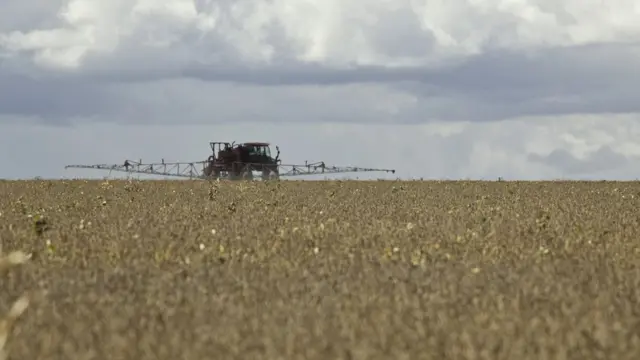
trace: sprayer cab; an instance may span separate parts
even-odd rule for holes
[[[277,163],[279,156],[279,150],[276,146],[277,154],[275,158],[272,157],[270,149],[270,144],[261,142],[247,142],[237,146],[241,152],[245,153],[250,160],[250,162],[261,163],[265,164],[272,163]]]
[[[236,161],[244,162],[267,163],[278,163],[280,151],[278,147],[276,146],[277,153],[275,158],[272,157],[269,143],[259,142],[247,142],[239,144],[224,142],[210,142],[210,146],[212,150],[212,159],[220,160],[232,158]]]

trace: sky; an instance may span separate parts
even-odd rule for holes
[[[153,161],[200,161],[209,157],[209,141],[266,141],[280,146],[282,162],[325,161],[328,165],[395,168],[396,174],[374,174],[373,178],[474,179],[637,179],[640,173],[640,4],[637,0],[185,0],[2,0],[0,19],[0,178],[104,177],[105,173],[63,169],[66,164],[123,163],[126,158]]]

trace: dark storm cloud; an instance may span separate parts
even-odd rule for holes
[[[636,89],[640,79],[638,47],[630,44],[603,44],[587,46],[550,49],[527,53],[492,51],[440,69],[392,69],[377,67],[359,67],[346,70],[332,69],[318,65],[304,65],[285,58],[277,65],[266,68],[239,66],[210,66],[190,64],[168,67],[109,70],[95,62],[85,72],[37,78],[13,74],[0,68],[0,113],[36,116],[46,120],[57,122],[66,117],[102,115],[117,115],[139,106],[134,98],[126,97],[126,88],[132,84],[146,83],[152,87],[156,81],[169,79],[190,78],[208,82],[223,82],[270,87],[305,85],[325,86],[369,83],[378,85],[383,84],[418,97],[419,101],[416,106],[403,109],[401,115],[393,118],[394,122],[423,122],[433,120],[489,121],[534,115],[561,115],[587,113],[625,113],[640,112],[640,97]],[[144,64],[138,60],[124,63]],[[188,89],[184,96],[190,96]]]
[[[458,100],[463,107],[446,109],[437,115],[444,119],[495,120],[534,115],[562,115],[588,113],[630,113],[640,111],[640,96],[635,89],[640,81],[639,46],[627,44],[602,44],[596,45],[550,49],[529,55],[510,52],[493,52],[473,58],[458,66],[436,73],[425,73],[418,81],[432,86],[426,94],[421,86],[413,84],[406,86],[413,92],[427,96],[436,94]]]
[[[372,66],[360,66],[349,69],[334,69],[319,65],[302,65],[293,61],[265,68],[196,66],[173,75],[192,76],[212,81],[230,81],[263,85],[341,84],[370,82],[381,83],[411,82],[431,85],[445,89],[486,96],[499,95],[523,90],[547,93],[551,87],[560,93],[578,89],[599,88],[606,90],[620,81],[629,84],[640,79],[640,69],[637,65],[640,55],[640,44],[598,44],[594,45],[546,49],[542,49],[528,53],[496,50],[434,69],[418,68],[395,69]]]
[[[45,77],[39,78],[29,76],[4,73],[0,72],[0,112],[4,115],[32,116],[44,119],[53,124],[64,122],[70,118],[77,117],[90,117],[95,115],[108,113],[113,109],[123,105],[122,100],[93,83],[82,79]]]
[[[407,113],[405,118],[418,122],[425,121],[425,111],[433,118],[445,120],[488,121],[506,119],[520,116],[619,113],[632,113],[640,111],[640,96],[635,89],[640,81],[639,46],[628,44],[599,44],[595,45],[549,49],[528,53],[496,51],[470,58],[460,63],[437,69],[392,69],[377,67],[361,67],[345,70],[330,69],[319,65],[303,65],[293,62],[265,69],[240,67],[219,69],[198,66],[175,72],[174,76],[190,77],[208,81],[222,81],[267,86],[318,85],[325,86],[358,83],[388,84],[393,87],[416,95],[425,102],[440,102],[437,106],[418,106],[412,114]],[[149,80],[161,74],[139,74],[137,79],[143,81],[142,75]]]

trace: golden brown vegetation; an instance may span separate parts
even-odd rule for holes
[[[30,261],[6,275],[0,291],[3,309],[27,290],[34,294],[28,310],[18,319],[5,347],[13,359],[522,359],[640,359],[640,215],[640,183],[395,182],[336,182],[214,183],[191,181],[35,181],[31,182],[0,182],[0,239],[4,247],[32,254]]]

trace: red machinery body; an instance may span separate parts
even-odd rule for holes
[[[260,142],[246,142],[241,144],[237,144],[225,142],[211,142],[210,145],[213,153],[208,159],[204,171],[204,175],[214,179],[222,177],[233,179],[252,179],[254,171],[262,172],[262,180],[278,178],[279,150],[276,146],[277,154],[275,158],[271,156],[270,143]]]

